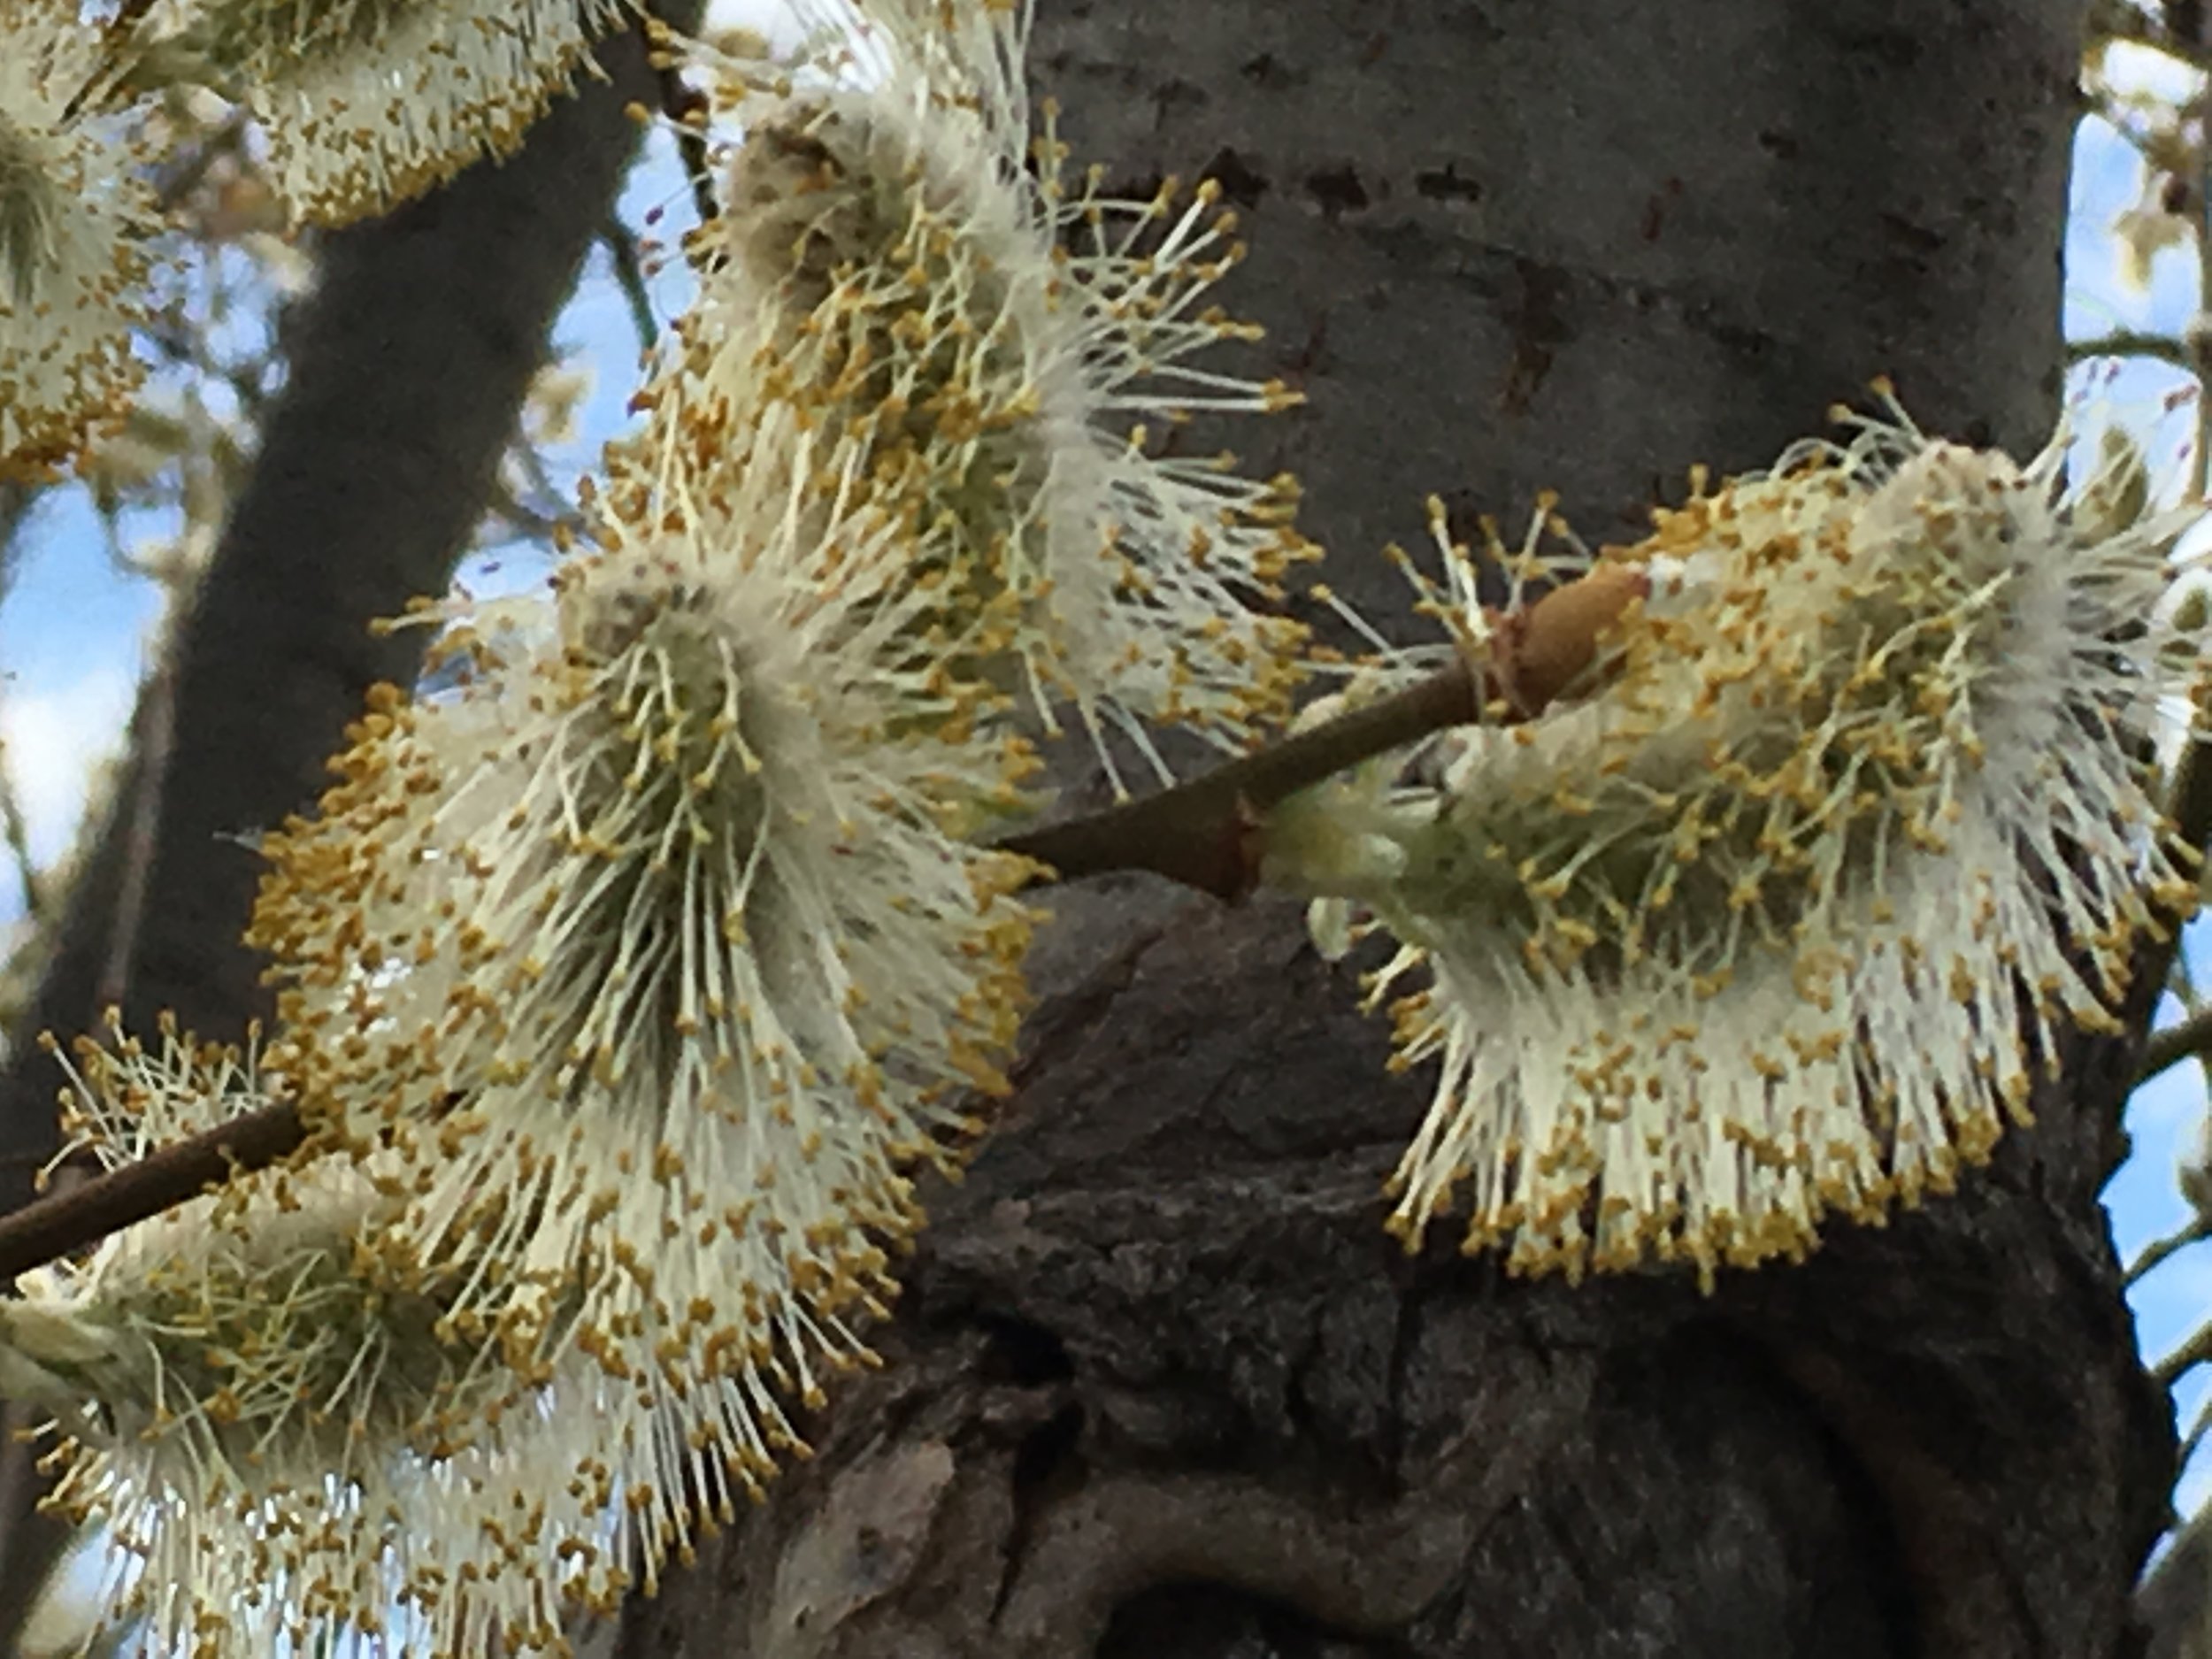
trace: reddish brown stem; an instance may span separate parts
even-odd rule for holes
[[[1647,593],[1647,581],[1637,566],[1603,565],[1497,624],[1478,701],[1471,669],[1463,660],[1378,703],[1356,709],[1154,796],[1006,839],[999,846],[1049,867],[1052,880],[1066,881],[1115,871],[1145,870],[1231,902],[1248,893],[1253,879],[1248,830],[1287,797],[1347,769],[1451,726],[1471,722],[1487,711],[1499,724],[1532,718],[1597,666],[1602,644],[1629,606]]]
[[[1502,647],[1484,671],[1479,703],[1472,670],[1463,661],[1375,703],[1356,709],[1156,796],[1010,839],[1000,845],[1049,866],[1061,881],[1115,870],[1147,869],[1228,901],[1243,895],[1253,879],[1248,829],[1287,796],[1359,763],[1487,712],[1501,721],[1532,717],[1596,665],[1602,638],[1643,588],[1635,572],[1604,566],[1581,581],[1556,590],[1499,632]],[[295,1105],[281,1102],[229,1121],[0,1217],[0,1282],[59,1258],[246,1173],[273,1164],[303,1146],[308,1133]]]
[[[1478,715],[1469,670],[1457,664],[1402,692],[1324,723],[1156,795],[1004,840],[1000,846],[1050,867],[1055,879],[1066,881],[1117,870],[1147,870],[1228,901],[1244,894],[1251,879],[1241,833],[1252,818],[1348,766]]]
[[[35,1201],[0,1217],[0,1281],[6,1281],[178,1205],[242,1173],[269,1166],[301,1148],[307,1133],[295,1105],[280,1102],[236,1118],[129,1164]]]

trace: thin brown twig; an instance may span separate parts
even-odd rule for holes
[[[718,216],[718,205],[714,192],[708,141],[703,127],[709,107],[706,97],[683,80],[680,65],[667,47],[667,30],[649,16],[642,25],[658,85],[662,111],[674,128],[677,145],[700,224],[708,225]]]
[[[1457,664],[1386,701],[1348,714],[1160,796],[1021,837],[1003,845],[1054,864],[1063,879],[1115,869],[1148,868],[1226,897],[1240,890],[1248,867],[1239,841],[1247,815],[1347,766],[1476,715],[1469,670]],[[287,1157],[304,1144],[306,1131],[294,1105],[283,1102],[247,1114],[0,1217],[0,1283],[192,1199],[211,1187]]]
[[[2153,1033],[2147,1041],[2137,1082],[2147,1081],[2190,1056],[2212,1053],[2212,1008],[2194,1013],[2177,1024]]]
[[[2177,1458],[2177,1467],[2185,1471],[2205,1442],[2208,1430],[2212,1430],[2212,1402],[2208,1402],[2200,1407],[2179,1448]]]
[[[657,341],[659,332],[635,234],[617,217],[611,216],[600,236],[608,251],[616,280],[628,306],[634,328],[638,335],[641,352],[649,352]]]
[[[1115,871],[1146,870],[1228,901],[1242,895],[1250,885],[1251,867],[1244,840],[1260,816],[1292,795],[1348,768],[1443,728],[1476,719],[1480,711],[1467,664],[1456,664],[1380,702],[1353,710],[1160,794],[1000,841],[1000,848],[1046,864],[1061,882]]]
[[[54,1260],[184,1202],[247,1171],[268,1167],[298,1149],[306,1141],[306,1128],[292,1102],[280,1102],[243,1115],[0,1217],[0,1283]]]
[[[2131,1286],[2182,1250],[2206,1239],[2208,1235],[2201,1219],[2193,1219],[2189,1224],[2175,1233],[2159,1239],[2147,1245],[2123,1271],[2123,1283]]]
[[[1604,565],[1500,623],[1497,645],[1478,687],[1474,670],[1463,660],[1383,700],[1348,711],[1169,790],[1089,816],[1006,838],[997,846],[1049,867],[1052,880],[1064,881],[1118,871],[1148,871],[1227,901],[1244,895],[1255,879],[1250,837],[1262,817],[1299,790],[1438,731],[1493,714],[1502,724],[1532,718],[1560,695],[1582,683],[1599,661],[1602,641],[1629,604],[1647,587],[1637,566]]]
[[[2150,1367],[2150,1375],[2162,1386],[2169,1388],[2195,1366],[2212,1359],[2212,1324],[2200,1328],[2178,1348]]]
[[[2194,371],[2198,361],[2185,341],[2177,335],[2137,330],[2114,330],[2093,338],[2070,342],[2065,349],[2070,361],[2077,363],[2104,357],[2147,357]]]
[[[1478,715],[1472,674],[1462,663],[1386,699],[1339,718],[1160,795],[1010,840],[1002,846],[1052,865],[1059,879],[1123,869],[1148,869],[1225,898],[1238,895],[1249,879],[1241,837],[1251,815],[1344,768]],[[215,1184],[275,1163],[303,1146],[306,1132],[295,1106],[283,1102],[234,1119],[0,1217],[0,1282],[31,1270],[191,1199]]]
[[[1000,845],[1053,866],[1058,879],[1126,869],[1148,869],[1226,899],[1240,895],[1250,883],[1252,864],[1247,836],[1256,814],[1348,767],[1488,712],[1501,719],[1528,718],[1602,668],[1600,653],[1614,622],[1647,588],[1640,570],[1616,565],[1563,587],[1500,626],[1500,649],[1478,675],[1463,660],[1386,699],[1330,720],[1157,796],[1009,840]],[[188,1201],[214,1185],[274,1163],[303,1147],[307,1132],[294,1104],[283,1102],[239,1118],[0,1217],[0,1282]]]

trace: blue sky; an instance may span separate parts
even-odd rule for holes
[[[2071,218],[2066,245],[2066,331],[2070,340],[2093,339],[2116,329],[2177,334],[2200,309],[2198,260],[2192,246],[2164,250],[2153,260],[2147,286],[2125,283],[2112,222],[2141,195],[2143,171],[2137,151],[2101,120],[2085,121],[2076,145]],[[2125,1119],[2134,1149],[2103,1194],[2124,1260],[2183,1225],[2189,1213],[2174,1180],[2177,1159],[2194,1146],[2206,1112],[2206,1077],[2196,1063],[2185,1063],[2136,1091]],[[2146,450],[2171,474],[2196,420],[2188,374],[2159,362],[2103,360],[2077,369],[2074,388],[2112,403],[2117,415],[2147,436]],[[2212,1315],[2212,1245],[2197,1245],[2147,1275],[2131,1294],[2140,1347],[2152,1358],[2171,1350]],[[2193,78],[2148,55],[2119,48],[2115,76],[2171,95],[2193,92]],[[2176,1501],[2184,1512],[2193,1511],[2212,1493],[2212,1456],[2199,1456],[2185,1473]],[[2177,1386],[2177,1408],[2184,1432],[2212,1391],[2212,1380],[2199,1372]],[[2185,946],[2199,984],[2212,980],[2206,923],[2199,922],[2185,935]]]
[[[31,823],[35,851],[46,859],[65,846],[82,796],[87,764],[113,749],[143,661],[147,634],[158,617],[158,594],[111,563],[92,514],[80,495],[56,491],[27,530],[13,586],[0,606],[0,737]],[[2116,328],[2177,332],[2198,308],[2195,250],[2185,247],[2159,255],[2141,291],[2124,285],[2110,222],[2140,193],[2137,153],[2100,121],[2085,122],[2077,147],[2073,217],[2066,244],[2068,334],[2087,339]],[[2187,1213],[2173,1180],[2176,1157],[2197,1135],[2207,1098],[2202,1073],[2191,1063],[2138,1092],[2127,1116],[2135,1151],[2105,1195],[2124,1257],[2179,1225]],[[575,438],[558,453],[557,481],[568,487],[624,421],[637,343],[631,316],[603,249],[597,251],[556,334],[560,349],[592,372]],[[2102,362],[2078,372],[2075,381],[2146,436],[2146,449],[2174,477],[2195,418],[2191,406],[2173,402],[2189,378],[2162,364]],[[2133,1295],[2142,1347],[2152,1356],[2170,1349],[2212,1313],[2212,1245],[2185,1252],[2148,1277]],[[624,219],[635,227],[661,204],[677,227],[687,221],[684,188],[664,141],[656,138],[657,160],[635,176],[624,204]],[[528,579],[534,562],[508,558],[473,575],[479,588]],[[2181,1502],[2191,1509],[2212,1489],[2212,1458],[2204,1458],[2185,1481]],[[2178,1391],[2184,1426],[2212,1386],[2193,1379]],[[20,914],[12,874],[0,875],[0,923]],[[2200,979],[2212,982],[2201,924],[2189,940]],[[2132,55],[2130,76],[2172,76]],[[664,287],[658,296],[665,309],[681,297]]]

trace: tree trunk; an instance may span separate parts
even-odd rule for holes
[[[1989,1171],[1886,1230],[1838,1228],[1808,1265],[1727,1276],[1709,1297],[1677,1274],[1526,1284],[1438,1242],[1412,1259],[1383,1234],[1379,1187],[1426,1102],[1422,1080],[1385,1077],[1385,1035],[1279,902],[1231,911],[1133,879],[1057,895],[1017,1095],[964,1186],[941,1194],[876,1376],[836,1389],[811,1461],[625,1624],[623,1654],[841,1659],[1754,1655],[2101,1656],[2136,1652],[2128,1591],[2164,1516],[2173,1448],[2165,1402],[2140,1371],[2097,1193],[2116,1156],[2134,1043],[2081,1040]],[[2060,240],[2082,17],[2074,0],[1417,4],[1348,0],[1043,0],[1036,64],[1075,145],[1126,177],[1210,170],[1247,211],[1253,257],[1234,299],[1269,325],[1268,357],[1313,403],[1267,436],[1307,481],[1333,584],[1375,616],[1394,608],[1398,580],[1374,549],[1417,535],[1425,492],[1512,520],[1548,486],[1589,541],[1629,538],[1691,462],[1755,466],[1886,372],[1929,428],[2031,451],[2057,412]]]

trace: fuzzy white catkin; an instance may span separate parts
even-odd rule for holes
[[[145,244],[154,221],[138,171],[142,162],[124,123],[96,114],[71,114],[67,105],[93,68],[90,35],[78,26],[75,7],[48,0],[6,0],[0,9],[8,49],[0,54],[0,478],[39,478],[76,456],[89,435],[119,414],[142,371],[131,349],[131,329],[144,311]]]
[[[905,526],[910,580],[930,597],[926,623],[945,641],[949,669],[1017,696],[1055,731],[1057,704],[1072,703],[1112,770],[1118,731],[1164,770],[1141,723],[1179,724],[1233,749],[1286,714],[1301,631],[1270,611],[1286,568],[1313,552],[1290,526],[1296,494],[1290,480],[1248,478],[1225,456],[1174,454],[1173,436],[1192,416],[1235,417],[1290,408],[1290,388],[1237,371],[1257,331],[1209,303],[1210,290],[1243,253],[1213,184],[1127,199],[1070,166],[1049,107],[1034,130],[1024,84],[1027,8],[971,4],[872,9],[845,73],[762,100],[757,70],[699,54],[717,99],[747,130],[719,184],[726,211],[688,242],[703,291],[656,361],[642,398],[651,414],[626,473],[657,489],[672,469],[709,472],[736,450],[780,465],[780,421],[818,434],[816,497],[861,501]]]
[[[1463,727],[1430,744],[1418,780],[1371,767],[1353,801],[1298,803],[1271,841],[1274,879],[1370,911],[1402,944],[1373,989],[1394,1002],[1402,1066],[1439,1064],[1435,1098],[1397,1173],[1394,1227],[1415,1245],[1434,1216],[1464,1203],[1470,1250],[1501,1245],[1516,1271],[1578,1273],[1679,1259],[1701,1271],[1805,1253],[1830,1216],[1870,1220],[1950,1187],[2026,1109],[2036,1064],[2074,1024],[2108,1029],[2139,936],[2162,936],[2193,899],[2162,840],[2145,734],[2164,690],[2185,690],[2190,662],[2160,614],[2183,514],[2131,510],[2108,468],[2065,497],[2063,436],[2029,465],[1870,422],[1849,445],[1801,445],[1765,475],[1736,480],[1660,516],[1654,537],[1604,558],[1666,573],[1612,638],[1606,673],[1525,726]],[[1392,853],[1347,865],[1326,831],[1332,816]],[[1442,609],[1471,604],[1472,575],[1459,554],[1448,593],[1427,590]]]

